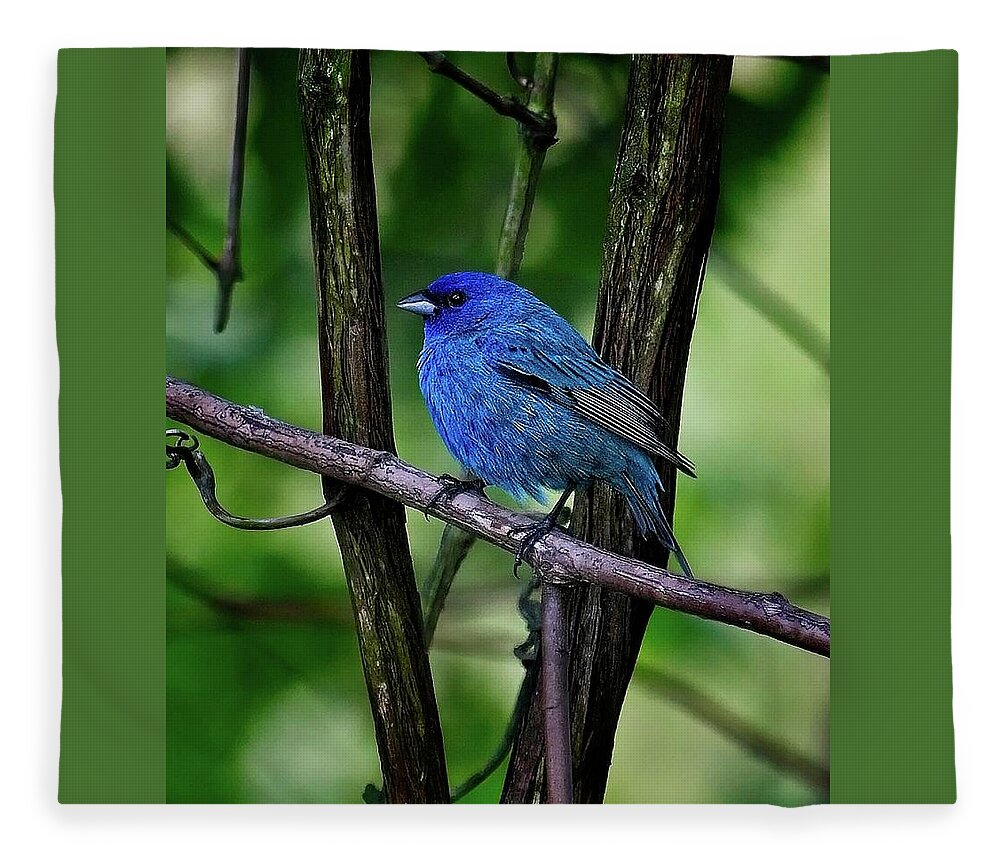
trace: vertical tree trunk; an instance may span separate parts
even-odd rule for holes
[[[598,353],[649,393],[669,421],[669,443],[676,443],[689,349],[716,214],[724,107],[732,70],[731,57],[636,55],[632,60],[625,117],[612,187],[594,339]],[[620,712],[652,606],[595,587],[577,588],[570,605],[571,667],[570,671],[575,801],[599,802],[603,799]],[[657,544],[639,540],[625,501],[603,485],[575,497],[572,531],[599,546],[663,566],[668,554]],[[512,753],[503,795],[504,802],[534,802],[543,796],[540,696],[536,693]],[[676,475],[660,465],[666,487],[665,505],[672,516]]]
[[[300,55],[299,90],[303,119],[316,276],[324,432],[380,450],[394,452],[382,283],[369,122],[370,72],[368,52],[303,50]],[[447,802],[449,797],[442,738],[402,506],[371,493],[348,488],[342,504],[332,516],[350,591],[387,797],[388,802]],[[323,489],[328,498],[343,488],[325,480]]]

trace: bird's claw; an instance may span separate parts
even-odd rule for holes
[[[519,580],[518,569],[525,562],[525,558],[528,553],[536,544],[553,531],[556,526],[555,520],[547,517],[536,525],[515,529],[515,531],[524,531],[525,535],[514,555],[513,576]]]
[[[440,502],[450,500],[456,495],[462,492],[472,492],[481,495],[485,495],[486,482],[482,479],[477,477],[469,479],[456,478],[451,475],[446,474],[439,477],[439,481],[445,485],[432,497],[424,514],[425,518],[429,520],[429,515],[428,511],[436,507]]]

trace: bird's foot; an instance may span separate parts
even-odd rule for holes
[[[526,556],[533,547],[556,528],[556,517],[547,516],[542,520],[533,526],[521,527],[512,530],[518,532],[525,531],[525,536],[515,553],[513,567],[513,576],[519,579],[518,569],[525,561]]]
[[[486,482],[477,476],[467,479],[459,478],[446,474],[439,477],[439,481],[445,485],[432,498],[425,513],[425,519],[429,519],[428,511],[434,508],[443,501],[449,501],[456,495],[462,492],[471,492],[481,495],[485,495]]]

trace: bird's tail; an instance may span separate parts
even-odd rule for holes
[[[645,537],[654,537],[666,548],[674,554],[685,576],[694,579],[694,574],[674,534],[660,501],[662,489],[657,475],[650,464],[650,480],[644,481],[638,486],[634,476],[627,473],[623,474],[623,482],[620,488],[628,503],[638,526]]]

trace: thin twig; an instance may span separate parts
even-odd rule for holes
[[[517,697],[501,743],[488,762],[453,793],[453,800],[463,796],[484,781],[503,763],[510,751],[530,707],[537,683],[539,643],[541,631],[541,603],[532,599],[533,592],[539,590],[541,583],[536,574],[522,585],[517,603],[518,611],[525,623],[527,634],[526,640],[514,649],[513,653],[522,663],[524,670]]]
[[[797,345],[829,375],[830,369],[830,346],[828,338],[809,320],[782,296],[769,287],[737,259],[721,250],[713,250],[710,266],[720,272],[723,281],[728,288],[767,319]]]
[[[488,105],[497,113],[503,116],[515,119],[533,133],[554,141],[555,124],[553,119],[510,97],[501,95],[457,66],[442,52],[418,52],[432,72],[450,79]]]
[[[497,274],[508,280],[515,277],[523,257],[524,245],[541,170],[550,141],[530,133],[522,127],[520,145],[516,155],[507,207],[498,245]],[[421,594],[425,610],[425,626],[428,645],[432,640],[437,621],[455,577],[475,542],[475,536],[466,531],[447,525],[443,530],[437,554],[428,576],[422,584]],[[558,68],[558,54],[540,53],[536,56],[533,80],[524,82],[531,86],[527,104],[533,111],[550,119],[553,136],[556,128],[553,108],[556,77]],[[508,65],[513,75],[517,68],[508,55]]]
[[[507,758],[534,690],[535,682],[533,675],[534,668],[527,668],[520,684],[514,707],[502,740],[486,764],[452,791],[453,802],[464,797],[490,777]]]
[[[226,230],[220,254],[217,258],[186,229],[180,223],[168,216],[166,226],[217,278],[218,291],[214,330],[222,333],[229,319],[233,286],[243,277],[240,259],[240,228],[245,169],[250,80],[250,49],[241,47],[238,51],[237,93],[235,115],[233,145],[231,157]]]
[[[211,271],[217,275],[218,269],[218,261],[205,246],[200,243],[189,231],[168,215],[166,223],[167,229],[173,233],[185,247],[189,250]]]
[[[385,451],[378,451],[281,422],[256,408],[238,405],[170,376],[166,377],[166,416],[232,446],[360,487],[471,531],[508,552],[516,552],[527,528],[537,523],[527,515],[512,512],[473,492],[462,492],[449,499],[435,500],[443,486],[441,481]],[[617,591],[674,610],[738,626],[821,655],[830,656],[830,619],[792,605],[781,595],[749,592],[676,576],[663,569],[599,549],[557,529],[529,548],[526,561],[546,580],[584,582]]]
[[[551,123],[552,138],[540,139],[522,128],[522,143],[517,152],[508,203],[498,249],[497,275],[509,280],[515,276],[520,267],[523,256],[525,240],[532,211],[539,178],[548,147],[554,139],[555,121],[553,110],[555,85],[558,66],[558,53],[541,52],[536,55],[535,65],[528,98],[528,106],[536,114],[547,117]]]
[[[443,530],[435,558],[428,574],[421,583],[420,593],[422,602],[425,639],[429,648],[432,643],[440,615],[456,575],[475,542],[475,537],[463,530],[447,524]]]
[[[521,72],[517,60],[516,52],[506,52],[505,59],[508,71],[512,79],[522,88],[528,88],[531,82],[529,78]]]
[[[240,223],[244,183],[250,82],[250,48],[240,48],[238,54],[238,72],[237,97],[230,176],[226,232],[218,263],[217,272],[219,289],[215,325],[216,332],[222,332],[228,322],[233,285],[242,277],[240,257]]]
[[[545,775],[548,803],[564,804],[573,803],[572,760],[569,696],[568,690],[567,589],[564,585],[546,582],[542,585],[541,674],[541,688],[545,751]]]
[[[166,447],[167,469],[171,470],[183,463],[198,490],[206,509],[218,520],[226,525],[240,530],[257,531],[278,530],[312,524],[330,516],[343,499],[345,488],[341,485],[335,496],[319,507],[301,514],[268,518],[248,518],[235,515],[228,511],[219,501],[216,494],[216,482],[214,470],[199,447],[198,440],[181,431],[167,430],[168,443]],[[171,436],[184,438],[171,440]]]

